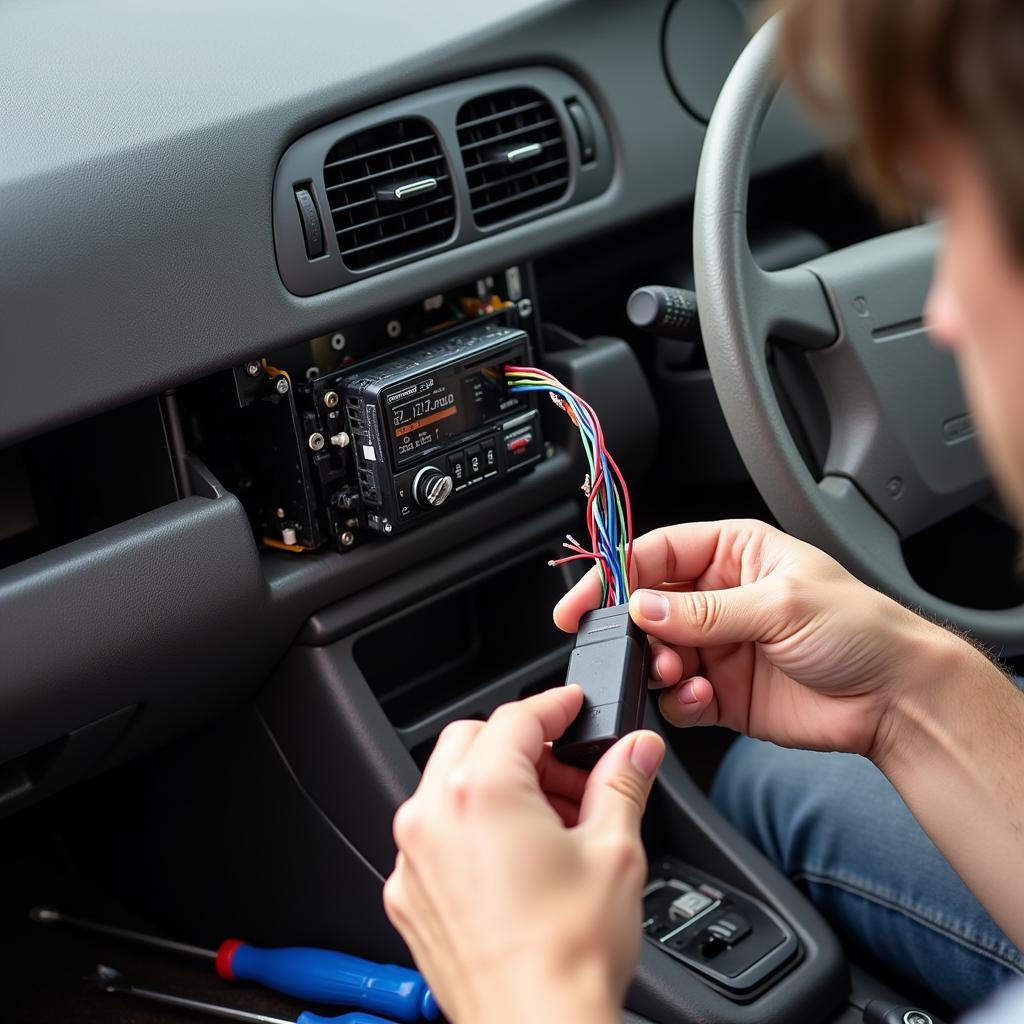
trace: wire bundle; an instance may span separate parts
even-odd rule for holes
[[[578,429],[589,466],[582,488],[587,498],[586,518],[591,548],[586,548],[569,534],[563,546],[573,554],[549,563],[554,566],[586,558],[595,561],[602,573],[602,606],[612,606],[628,602],[633,537],[631,505],[624,478],[606,447],[599,419],[590,405],[547,372],[533,367],[504,366],[506,379],[510,393],[546,391],[556,406],[563,410]]]

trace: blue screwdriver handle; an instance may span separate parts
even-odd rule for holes
[[[326,1017],[304,1010],[297,1019],[295,1024],[394,1024],[384,1018],[375,1015],[358,1012],[347,1013],[336,1017]]]
[[[419,972],[396,965],[380,964],[335,951],[302,947],[280,948],[258,948],[230,938],[219,947],[216,960],[216,971],[227,980],[248,980],[305,1001],[347,1006],[384,1015],[392,1020],[410,1024],[438,1019],[440,1011],[424,978]],[[308,1014],[306,1024],[315,1024],[317,1017]]]

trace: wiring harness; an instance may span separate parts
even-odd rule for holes
[[[603,608],[628,603],[633,537],[632,514],[628,490],[621,472],[607,449],[599,419],[591,406],[552,375],[536,367],[504,366],[508,390],[513,393],[537,391],[547,392],[554,404],[564,412],[578,429],[589,466],[582,488],[587,499],[586,518],[590,541],[589,550],[568,533],[563,546],[572,554],[550,562],[552,566],[583,559],[593,560],[601,571]]]

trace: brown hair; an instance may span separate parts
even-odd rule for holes
[[[852,120],[857,136],[852,155],[855,173],[885,212],[906,217],[920,200],[906,174],[907,161],[913,159],[915,141],[938,129],[955,132],[975,150],[1016,253],[1024,257],[1024,4],[1019,0],[792,0],[784,5],[780,47],[781,64],[813,111],[828,121]]]

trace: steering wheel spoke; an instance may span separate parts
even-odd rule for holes
[[[839,334],[827,296],[818,277],[806,265],[772,272],[757,271],[754,284],[758,291],[757,304],[761,312],[760,330],[763,335],[809,349],[825,349],[836,341]]]
[[[811,356],[809,362],[818,379],[829,408],[832,430],[825,472],[853,479],[882,515],[905,537],[941,520],[984,497],[991,490],[987,470],[978,447],[953,355],[933,344],[924,326],[922,312],[930,286],[939,234],[937,225],[925,225],[876,238],[822,257],[808,264],[828,293],[841,332],[836,344]]]

